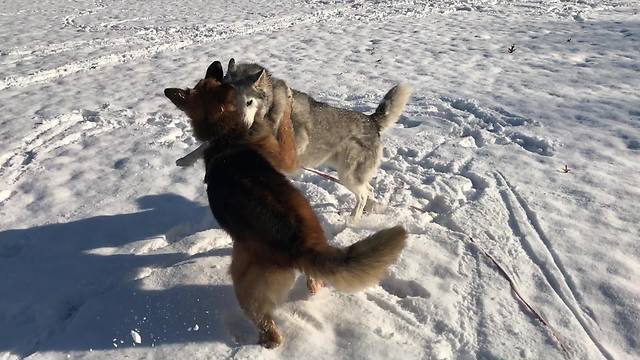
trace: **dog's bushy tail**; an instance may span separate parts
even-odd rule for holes
[[[397,122],[411,94],[411,87],[406,84],[400,84],[395,86],[390,90],[386,94],[374,113],[369,116],[378,123],[381,132],[388,128]]]
[[[326,246],[313,250],[304,257],[302,267],[306,274],[325,281],[337,289],[346,292],[354,292],[376,284],[380,281],[388,267],[395,262],[406,243],[407,234],[405,229],[399,225],[378,232],[345,248],[337,248]]]

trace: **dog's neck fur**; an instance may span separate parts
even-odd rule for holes
[[[236,119],[230,120],[224,119],[220,119],[208,125],[209,130],[206,138],[201,138],[209,144],[204,152],[204,159],[206,164],[213,159],[221,156],[228,152],[247,146],[247,141],[250,135],[248,130],[244,124]],[[231,112],[229,116],[234,116]]]

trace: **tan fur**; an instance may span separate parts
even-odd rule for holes
[[[339,290],[346,292],[355,292],[376,284],[380,281],[389,265],[395,261],[406,244],[407,233],[401,226],[390,228],[382,230],[344,249],[338,249],[330,247],[322,246],[316,248],[318,253],[317,257],[305,259],[302,266],[305,272],[315,278],[325,280]]]

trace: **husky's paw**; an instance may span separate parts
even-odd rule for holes
[[[350,214],[347,219],[347,223],[350,225],[355,225],[362,219],[364,211],[361,207],[360,209],[356,207]]]
[[[313,295],[317,294],[321,288],[325,286],[324,282],[318,279],[315,279],[309,276],[307,276],[306,284],[310,294]]]
[[[361,215],[351,213],[351,214],[344,217],[344,221],[346,226],[352,226],[357,225],[357,223],[361,220],[362,216],[362,214],[359,214]]]
[[[363,211],[365,212],[363,213],[373,213],[381,207],[381,205],[374,199],[370,197],[371,198],[368,198],[365,206]]]

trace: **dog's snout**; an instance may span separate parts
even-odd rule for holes
[[[186,91],[178,88],[166,88],[164,91],[165,96],[171,100],[178,108],[183,109],[186,104]]]
[[[176,88],[166,88],[164,91],[165,96],[169,98],[173,98],[179,95],[180,89]]]

